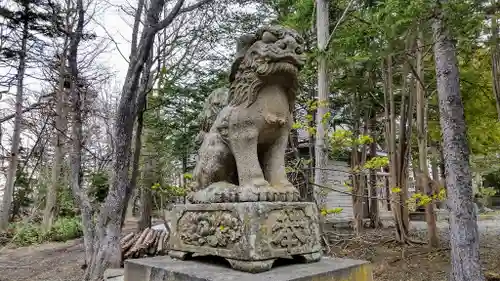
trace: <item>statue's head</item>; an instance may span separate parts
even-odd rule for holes
[[[238,41],[236,58],[231,68],[230,83],[237,79],[238,73],[249,72],[253,72],[261,78],[270,77],[296,78],[306,59],[303,46],[304,41],[296,31],[282,26],[267,26],[259,29],[254,35],[244,35],[240,37]]]

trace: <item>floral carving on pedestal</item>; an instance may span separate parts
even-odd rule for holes
[[[280,248],[287,248],[289,249],[313,244],[315,237],[314,233],[311,229],[311,220],[302,209],[283,209],[285,210],[280,210],[277,216],[272,228],[271,245]]]
[[[227,248],[233,244],[237,243],[242,234],[242,225],[240,220],[229,211],[201,211],[203,212],[188,211],[179,219],[177,231],[180,235],[182,242],[189,245],[200,246],[206,246],[222,248]]]

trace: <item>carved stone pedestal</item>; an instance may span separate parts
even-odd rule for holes
[[[233,269],[255,273],[266,271],[270,269],[277,258],[295,258],[305,262],[313,262],[321,260],[321,247],[319,234],[318,215],[314,203],[298,202],[243,202],[239,203],[194,204],[176,205],[171,214],[172,222],[172,234],[169,242],[170,250],[169,255],[174,258],[181,259],[189,258],[192,254],[211,255],[225,258],[231,265]]]

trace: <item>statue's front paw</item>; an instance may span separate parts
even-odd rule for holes
[[[263,178],[255,178],[257,179],[253,179],[250,184],[252,186],[260,189],[263,188],[269,188],[270,186],[269,182]]]
[[[239,201],[244,202],[268,201],[273,201],[271,187],[268,181],[263,178],[256,178],[246,183],[241,187],[241,191],[239,195]]]
[[[280,201],[296,202],[300,200],[300,194],[298,191],[288,180],[284,179],[285,180],[280,181],[279,186],[280,193],[279,198],[280,196]]]

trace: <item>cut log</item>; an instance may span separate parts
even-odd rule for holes
[[[140,248],[141,248],[144,241],[149,232],[149,229],[147,229],[143,231],[130,249],[125,254],[125,258],[132,257],[134,257],[137,253]]]
[[[128,240],[132,239],[132,237],[136,234],[133,232],[130,233],[122,237],[120,241],[121,245],[125,244],[129,241]]]
[[[162,255],[167,251],[167,243],[169,236],[168,230],[160,229],[156,229],[148,228],[138,233],[130,233],[122,237],[120,241],[120,245],[121,247],[123,260],[130,258],[140,258],[149,256]]]
[[[158,240],[158,244],[156,248],[156,254],[160,254],[163,250],[164,243],[164,239],[167,233],[164,231],[163,231],[160,236]]]
[[[166,254],[168,250],[168,243],[169,235],[167,232],[163,239],[163,248],[161,252],[158,254],[162,255]]]
[[[158,243],[158,239],[160,235],[160,231],[154,230],[153,229],[154,236],[153,240],[147,251],[148,255],[154,255]]]
[[[139,237],[139,235],[135,234],[134,234],[131,240],[130,238],[127,243],[122,246],[121,245],[122,250],[122,254],[123,253],[130,249],[130,247],[132,247],[136,242]]]
[[[155,235],[155,230],[151,229],[147,229],[149,230],[147,235],[142,246],[143,249],[147,249],[154,241]]]

